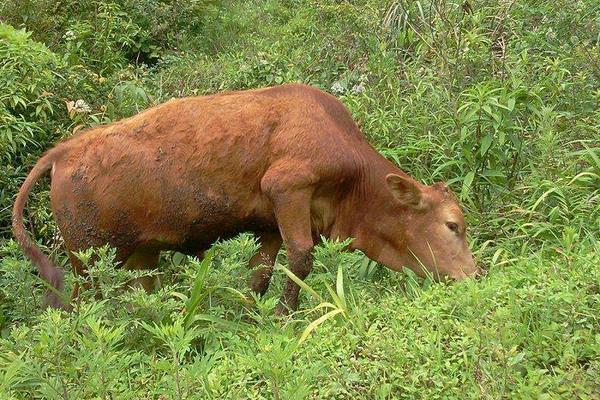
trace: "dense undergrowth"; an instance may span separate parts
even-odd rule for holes
[[[600,379],[600,8],[596,1],[384,1],[376,0],[348,1],[270,0],[102,1],[8,0],[0,5],[0,353],[0,398],[169,398],[459,398],[600,398]],[[283,321],[273,314],[285,273],[285,255],[266,298],[253,298],[245,285],[251,273],[244,266],[257,246],[249,235],[216,245],[214,255],[202,262],[177,254],[163,254],[159,272],[163,288],[151,294],[121,288],[132,277],[113,266],[110,249],[97,249],[101,261],[91,268],[104,301],[86,292],[71,314],[41,309],[42,284],[10,235],[10,211],[16,191],[38,156],[55,142],[86,127],[116,120],[173,97],[279,84],[286,82],[307,82],[340,96],[374,146],[407,172],[427,183],[445,179],[464,203],[475,253],[490,272],[484,279],[453,284],[438,283],[388,271],[357,254],[340,253],[341,244],[327,242],[317,247],[315,271],[307,279],[300,311]],[[50,213],[47,185],[39,185],[29,204],[28,226],[47,252],[66,267],[66,256]]]

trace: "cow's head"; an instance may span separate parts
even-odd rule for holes
[[[481,272],[476,266],[467,242],[466,227],[464,216],[456,198],[445,184],[440,183],[430,186],[421,185],[410,177],[390,174],[385,177],[385,188],[391,196],[384,196],[389,200],[376,212],[379,216],[373,223],[371,231],[379,245],[375,247],[376,251],[370,257],[392,269],[399,271],[405,266],[409,267],[421,277],[430,274],[437,279],[446,277],[460,279],[470,276],[477,275]]]

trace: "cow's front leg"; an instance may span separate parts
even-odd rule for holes
[[[276,261],[277,254],[282,244],[282,239],[279,232],[264,232],[257,235],[260,245],[258,252],[252,257],[249,263],[249,267],[254,270],[254,271],[250,280],[250,287],[256,294],[263,295],[267,291],[273,271],[273,267]]]
[[[310,206],[313,191],[311,187],[292,191],[278,192],[271,197],[280,233],[286,247],[289,269],[299,278],[303,280],[311,271],[313,262],[312,256],[313,242],[311,231]],[[285,314],[290,310],[295,310],[298,305],[299,286],[289,278],[285,282],[279,306],[276,311],[279,314]]]

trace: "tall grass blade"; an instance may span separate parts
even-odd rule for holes
[[[297,284],[304,290],[311,294],[311,296],[315,298],[316,300],[320,302],[324,302],[323,298],[313,289],[291,271],[281,265],[277,265],[277,269],[281,270],[293,281]]]
[[[594,162],[594,167],[598,175],[599,173],[600,175],[600,159],[593,149],[592,149],[588,146],[582,141],[580,143],[585,147],[590,156]]]
[[[338,308],[328,312],[312,322],[305,329],[301,335],[299,342],[301,344],[307,339],[311,332],[315,330],[319,325],[331,318],[336,317],[334,316],[343,312],[343,310]]]
[[[204,297],[205,295],[203,289],[209,267],[213,259],[215,250],[212,248],[206,252],[204,258],[200,264],[198,269],[198,273],[194,282],[189,298],[186,303],[185,307],[186,315],[184,319],[184,325],[186,329],[193,323],[193,316],[198,306]]]
[[[336,283],[336,290],[337,294],[339,297],[344,308],[345,309],[347,308],[347,304],[344,289],[344,285],[343,270],[341,265],[338,266],[338,267]]]

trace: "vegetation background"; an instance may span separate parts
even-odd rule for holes
[[[600,4],[597,0],[355,0],[249,0],[241,2],[228,0],[4,0],[0,8],[0,399],[193,399],[216,398],[295,399],[489,398],[600,399]],[[164,254],[159,272],[163,286],[153,294],[121,288],[131,276],[114,268],[111,249],[96,249],[101,261],[90,268],[104,300],[86,292],[71,314],[41,309],[42,283],[10,235],[10,214],[15,193],[38,156],[55,142],[83,128],[125,117],[170,98],[279,84],[304,81],[334,93],[344,102],[376,148],[406,171],[426,183],[445,179],[464,203],[476,256],[490,271],[483,280],[445,284],[389,272],[358,253],[340,253],[343,244],[327,242],[317,248],[315,272],[307,279],[300,311],[281,321],[273,315],[286,265],[283,252],[275,281],[266,298],[253,299],[245,284],[250,274],[245,265],[257,245],[248,234],[221,244],[202,262],[176,253]],[[27,220],[34,237],[65,267],[67,258],[50,212],[47,182],[32,195]],[[79,255],[89,261],[91,251]]]

